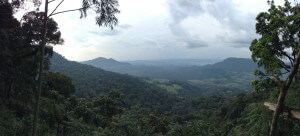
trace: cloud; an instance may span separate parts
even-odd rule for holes
[[[84,37],[77,37],[79,38],[74,38],[76,42],[81,43],[85,43],[86,42],[86,38]]]
[[[68,47],[63,46],[55,49],[69,58],[81,60],[88,59],[99,56],[110,57],[117,59],[133,59],[175,58],[179,57],[192,58],[213,58],[236,57],[250,57],[250,52],[248,48],[252,40],[258,36],[255,33],[255,17],[259,12],[267,10],[268,6],[265,1],[259,0],[150,0],[120,0],[120,9],[121,13],[117,15],[120,24],[112,30],[96,26],[94,21],[94,16],[90,14],[87,18],[79,20],[77,13],[70,13],[63,15],[54,17],[59,22],[66,45],[72,46],[72,50]],[[72,9],[74,1],[66,1],[68,6],[66,9]],[[82,6],[79,0],[78,7]]]
[[[169,0],[168,3],[169,11],[174,22],[173,23],[173,24],[177,24],[181,22],[184,19],[191,15],[196,15],[202,12],[203,12],[202,5],[201,7],[201,2],[198,0]]]
[[[178,24],[181,21],[189,17],[200,16],[198,15],[204,14],[208,14],[212,16],[223,24],[225,24],[235,29],[246,29],[250,26],[245,25],[248,24],[253,24],[254,20],[252,19],[257,15],[246,12],[242,12],[240,9],[236,8],[239,6],[232,1],[234,0],[171,0],[173,1],[168,1],[168,5],[170,13],[174,22],[174,24]]]
[[[93,31],[89,31],[90,34],[100,36],[116,36],[121,34],[122,32],[127,30],[131,28],[133,26],[126,24],[121,24],[123,25],[119,25],[114,29],[106,29],[98,31],[94,31],[93,29]]]
[[[131,28],[132,26],[128,24],[121,24],[123,25],[118,25],[117,28],[124,29],[126,30],[127,29]]]
[[[187,47],[191,49],[203,47],[208,47],[208,45],[207,45],[202,41],[187,41]]]
[[[251,40],[247,39],[242,39],[234,41],[230,44],[232,46],[230,47],[239,48],[248,48],[251,44]]]
[[[188,44],[187,48],[193,47],[189,43],[196,40],[200,40],[197,38],[203,35],[191,35],[190,33],[195,30],[189,29],[183,29],[184,26],[182,22],[183,22],[189,18],[201,18],[201,16],[209,16],[213,20],[217,21],[220,25],[219,30],[213,29],[210,31],[221,31],[220,34],[223,37],[221,38],[217,35],[212,36],[211,39],[216,39],[212,42],[205,39],[200,42],[205,43],[202,47],[206,47],[216,43],[215,42],[219,40],[219,44],[225,43],[230,46],[235,47],[248,47],[250,42],[243,42],[242,44],[240,39],[244,39],[241,41],[251,41],[251,39],[255,38],[255,14],[244,12],[237,8],[238,6],[231,0],[173,0],[168,1],[168,6],[172,21],[168,24],[173,34],[179,37]],[[193,27],[200,27],[200,29],[203,29],[207,26],[195,26]],[[204,22],[208,20],[198,20],[200,22]],[[246,31],[248,33],[242,33]]]
[[[95,31],[90,31],[89,33],[94,35],[101,36],[115,36],[120,34],[121,32],[121,31],[114,29],[113,30],[109,29],[109,30]]]

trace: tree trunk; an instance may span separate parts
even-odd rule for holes
[[[57,129],[56,136],[60,135],[59,134],[59,130],[60,124],[59,120],[57,124]]]
[[[34,117],[33,132],[33,136],[37,136],[38,119],[40,106],[40,99],[42,87],[43,74],[44,66],[44,55],[46,43],[47,24],[48,18],[48,0],[46,0],[45,3],[45,8],[43,22],[42,37],[43,35],[40,49],[41,50],[40,53],[39,70],[38,81],[38,88],[36,98],[36,102],[34,112]]]
[[[14,82],[12,81],[10,81],[8,87],[9,85],[8,91],[7,89],[6,100],[9,101],[11,94],[12,91],[13,93],[13,86]]]
[[[4,97],[3,99],[4,92],[4,88],[5,90],[4,85],[3,81],[1,81],[2,80],[0,76],[0,99],[0,101],[1,99],[3,103]]]
[[[2,99],[3,105],[6,101],[6,97],[5,99],[7,89],[7,85],[5,80],[7,79],[3,79],[3,81],[0,81],[0,90],[1,88],[0,93],[0,99]]]
[[[273,115],[272,124],[271,123],[270,134],[268,135],[272,136],[276,136],[276,132],[279,116],[282,111],[283,105],[284,100],[288,90],[289,89],[292,82],[298,71],[299,66],[300,62],[300,54],[298,54],[293,67],[288,77],[285,81],[285,82],[282,87],[280,93],[279,98],[278,96],[277,106]]]

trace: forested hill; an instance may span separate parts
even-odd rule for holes
[[[137,76],[143,77],[154,78],[185,81],[188,80],[199,80],[213,78],[224,78],[229,79],[233,77],[240,77],[241,75],[250,74],[252,75],[255,69],[257,69],[257,65],[251,59],[241,58],[229,58],[219,62],[202,66],[182,65],[163,65],[159,63],[161,65],[139,65],[133,64],[131,65],[127,63],[118,62],[118,61],[110,59],[105,59],[96,59],[88,61],[82,62],[82,63],[91,65],[97,67],[102,68],[109,71]]]
[[[97,67],[119,67],[126,66],[130,66],[130,64],[129,63],[121,62],[117,61],[113,59],[112,58],[108,59],[101,57],[96,58],[91,60],[81,62],[81,63],[91,65]]]
[[[77,96],[88,98],[91,98],[99,94],[103,94],[108,92],[112,90],[116,90],[121,92],[121,93],[126,95],[128,101],[130,99],[129,103],[135,103],[135,104],[139,103],[143,105],[154,105],[157,103],[167,103],[169,99],[166,97],[172,97],[168,93],[162,90],[158,87],[154,85],[145,82],[141,79],[130,76],[107,71],[91,66],[79,63],[74,61],[70,61],[66,59],[62,56],[56,53],[54,53],[51,60],[50,71],[63,73],[69,76],[72,80],[75,86]]]
[[[202,66],[181,67],[177,68],[173,68],[167,71],[167,70],[163,72],[165,77],[166,78],[176,80],[194,80],[213,79],[224,79],[231,80],[236,78],[240,78],[244,79],[245,74],[246,75],[252,75],[256,68],[257,70],[257,66],[251,59],[237,58],[229,58],[222,61],[214,64]],[[159,77],[159,75],[154,75],[156,76],[155,78]]]
[[[256,63],[251,59],[243,58],[228,58],[220,62],[216,63],[212,65],[207,65],[203,67],[209,68],[213,68],[220,69],[228,71],[243,72],[253,72],[254,70],[258,68]]]

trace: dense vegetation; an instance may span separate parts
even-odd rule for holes
[[[139,86],[149,84],[154,88],[166,96],[163,100],[169,99],[167,103],[159,99],[159,97],[152,99],[156,91],[152,91],[148,92],[146,88],[141,89],[137,89],[132,92],[124,92],[120,87],[120,92],[124,94],[125,99],[133,93],[140,93],[137,97],[143,97],[130,105],[135,108],[124,109],[124,111],[118,120],[128,122],[127,126],[140,126],[136,128],[131,128],[134,132],[127,135],[216,135],[267,135],[269,131],[269,126],[272,116],[272,112],[262,105],[264,101],[268,101],[275,102],[279,91],[271,91],[273,86],[272,82],[259,85],[266,88],[257,88],[255,92],[246,92],[241,89],[237,89],[233,86],[227,88],[223,86],[219,87],[215,85],[206,84],[195,84],[186,82],[165,80],[161,79],[156,80],[140,78],[136,78],[125,75],[115,74],[117,76],[130,78],[125,81],[132,81],[139,82]],[[110,78],[114,78],[114,76],[108,76],[113,73],[75,62],[71,62],[56,54],[52,60],[53,64],[53,69],[66,73],[76,81],[79,77],[83,77],[85,73],[91,77],[97,73],[90,74],[87,72],[79,71],[85,67],[92,68],[102,74],[101,77],[105,79]],[[289,124],[289,126],[280,128],[279,132],[286,135],[299,135],[299,121],[289,118],[283,116],[280,122]],[[298,102],[299,93],[299,89],[295,86],[287,101],[286,106],[300,109],[294,104]],[[116,126],[112,126],[118,128],[106,128],[110,130],[107,135],[126,135],[128,130],[123,130]],[[85,78],[89,85],[96,86],[104,86],[103,83],[91,79]],[[152,102],[161,101],[161,103],[152,104],[152,106],[139,104],[149,100]],[[106,82],[122,82],[113,79],[111,80],[106,80]],[[129,82],[124,82],[134,88],[133,84]],[[61,64],[56,63],[56,59],[60,59]],[[59,65],[63,65],[62,69],[58,70]],[[131,97],[129,101],[133,100],[138,98]],[[114,124],[124,124],[119,121]],[[120,131],[117,133],[111,133],[116,130]],[[68,62],[72,67],[66,66]],[[103,90],[98,89],[100,94]],[[80,75],[78,78],[73,75]],[[143,96],[149,97],[147,100]],[[112,88],[117,88],[117,85]],[[149,121],[148,123],[144,121]]]
[[[254,91],[246,91],[238,86],[228,85],[237,81],[228,79],[225,86],[217,86],[221,81],[193,80],[187,82],[167,80],[154,80],[147,78],[139,78],[110,72],[94,67],[67,60],[52,51],[52,48],[48,47],[45,53],[45,69],[42,87],[41,103],[38,129],[39,135],[68,135],[139,136],[161,135],[174,136],[206,136],[233,135],[238,136],[251,135],[260,136],[268,135],[272,118],[272,111],[263,106],[264,101],[275,102],[280,91],[271,79],[266,79],[253,82]],[[0,77],[0,135],[7,136],[15,135],[26,136],[32,133],[34,105],[37,89],[38,60],[40,56],[37,45],[40,40],[40,17],[40,13],[32,12],[21,22],[14,18],[12,5],[6,2],[0,1]],[[278,135],[291,136],[300,135],[300,121],[289,116],[282,115],[279,119]],[[285,99],[285,106],[296,109],[300,109],[300,80],[294,80]],[[63,42],[54,19],[49,22],[49,32],[47,36],[49,43],[57,44]],[[224,70],[235,62],[229,61],[227,65],[223,66]],[[236,69],[230,72],[241,72]],[[296,79],[300,78],[299,72]],[[239,74],[235,78],[241,78]],[[216,64],[221,68],[220,64]]]

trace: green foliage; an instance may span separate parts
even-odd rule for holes
[[[177,124],[173,126],[172,125],[172,129],[168,135],[171,136],[218,136],[222,134],[220,130],[218,130],[215,126],[208,122],[202,121],[199,121],[195,122],[191,122],[187,124],[183,125],[179,125]]]
[[[252,57],[254,61],[257,61],[259,66],[263,66],[265,70],[265,74],[274,76],[278,77],[283,75],[284,71],[282,70],[289,72],[294,63],[296,55],[298,54],[300,42],[298,36],[299,38],[299,32],[300,24],[299,26],[300,16],[298,15],[300,12],[300,7],[297,5],[292,7],[290,2],[286,0],[284,6],[275,6],[274,3],[271,3],[268,12],[263,12],[258,15],[256,19],[257,20],[256,29],[257,33],[261,35],[261,38],[254,40],[251,45],[250,49],[252,53]]]
[[[263,67],[265,71],[256,71],[255,75],[259,76],[259,80],[253,82],[254,89],[257,91],[264,91],[269,93],[269,101],[277,102],[280,109],[282,109],[283,105],[289,105],[295,103],[299,100],[299,96],[296,90],[297,75],[294,83],[294,75],[297,74],[299,64],[297,61],[299,57],[300,42],[299,38],[300,34],[300,6],[296,0],[293,4],[287,0],[285,1],[283,6],[276,6],[273,0],[269,2],[270,7],[268,11],[260,13],[257,17],[256,32],[262,36],[258,39],[253,40],[250,49],[252,53],[252,59],[257,62],[259,67]],[[283,117],[279,117],[280,111],[276,110],[274,115],[278,115],[273,118],[271,134],[277,131],[278,135],[293,135],[290,130],[297,127],[297,125],[293,119],[287,119]],[[252,134],[258,135],[267,134],[267,132],[263,132],[258,129],[263,126],[261,126],[251,125],[257,127],[253,129]],[[260,122],[253,119],[255,123]],[[283,77],[287,80],[282,81]],[[261,110],[254,110],[255,111],[260,112]],[[282,124],[277,127],[276,129],[277,124]],[[289,126],[288,130],[285,126]],[[290,88],[290,83],[293,86]],[[278,117],[280,121],[277,121]],[[287,74],[289,74],[287,78]]]
[[[82,9],[80,10],[81,12],[81,17],[86,17],[87,15],[87,11],[90,9],[96,13],[96,24],[100,26],[110,27],[112,29],[118,22],[118,20],[115,15],[116,14],[120,12],[117,7],[119,6],[117,0],[82,0]]]
[[[0,61],[1,65],[0,72],[0,98],[3,102],[7,104],[11,104],[12,109],[15,108],[18,112],[18,116],[23,116],[23,114],[29,111],[31,107],[33,100],[36,83],[36,78],[38,70],[38,58],[37,51],[38,49],[36,45],[38,41],[36,37],[41,36],[32,30],[39,29],[40,26],[28,25],[32,23],[37,23],[41,21],[37,19],[24,19],[21,23],[13,17],[13,6],[9,3],[3,3],[1,5],[1,11],[8,14],[0,14],[0,21],[1,25],[0,30],[0,37],[4,37],[0,41],[0,46],[2,50],[0,52]],[[52,48],[48,48],[46,53],[47,57],[44,59],[48,60],[52,52]],[[49,33],[49,38],[53,41],[59,40],[60,35],[56,35],[55,38],[51,38],[51,33]],[[53,26],[53,31],[48,31],[50,32],[60,33],[57,30],[57,26]],[[28,18],[27,14],[24,18]]]
[[[153,135],[157,134],[162,135],[166,135],[169,130],[169,127],[171,119],[168,115],[162,115],[158,116],[154,114],[150,114],[146,116],[140,121],[141,130],[147,135]]]
[[[107,93],[113,90],[119,90],[122,94],[126,94],[125,99],[126,104],[130,107],[132,105],[139,104],[145,107],[151,108],[158,107],[158,111],[163,111],[169,108],[172,103],[176,100],[175,96],[171,95],[158,87],[148,83],[141,79],[126,75],[119,74],[111,72],[105,71],[101,69],[86,65],[75,62],[69,61],[64,58],[60,55],[55,53],[52,58],[51,63],[50,70],[56,72],[60,72],[65,74],[69,76],[73,80],[76,90],[76,95],[80,97],[87,98],[95,98],[97,95]]]
[[[272,112],[267,110],[263,105],[257,103],[253,103],[248,106],[242,114],[242,118],[239,120],[238,124],[231,132],[232,135],[242,135],[261,136],[268,135],[269,131],[269,125],[271,122]]]
[[[75,93],[75,87],[72,82],[72,80],[68,77],[60,73],[54,73],[48,72],[46,73],[45,74],[45,83],[47,83],[48,84],[44,84],[43,88],[45,88],[45,90],[51,90],[49,91],[45,91],[42,93],[50,93],[44,95],[51,95],[52,92],[53,94],[54,95],[57,93],[64,96],[65,97],[70,97],[71,94]]]
[[[286,105],[291,108],[298,109],[300,109],[300,98],[299,100],[300,96],[300,81],[298,80],[296,81],[294,81],[296,82],[292,85],[290,90],[286,97],[285,105]]]
[[[26,13],[22,18],[22,22],[21,20],[23,31],[23,33],[27,35],[27,37],[25,40],[29,42],[31,45],[36,46],[40,45],[42,40],[42,36],[43,18],[43,12],[37,12],[34,11]],[[63,42],[63,40],[61,38],[61,33],[59,30],[58,25],[54,20],[50,18],[48,21],[47,28],[47,33],[46,40],[48,45],[53,45],[62,44]]]

